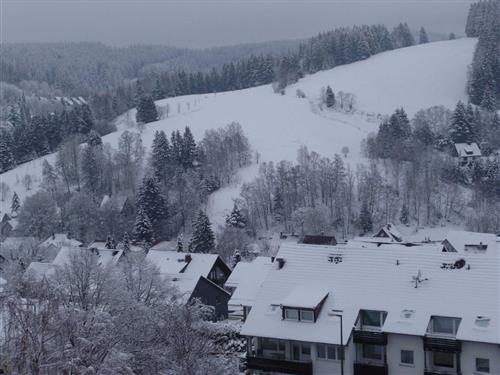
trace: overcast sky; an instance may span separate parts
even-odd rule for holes
[[[369,0],[360,1],[346,0],[341,1],[271,0],[187,0],[181,1],[163,0],[0,0],[2,41],[8,42],[101,41],[107,44],[124,45],[138,43],[170,45],[184,47],[205,47],[272,40],[304,38],[343,25],[383,23],[391,27],[401,21],[407,21],[414,30],[422,26],[429,30],[446,33],[453,32],[462,34],[470,1],[410,0],[389,1]]]

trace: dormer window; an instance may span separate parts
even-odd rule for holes
[[[383,311],[369,310],[361,310],[361,329],[371,329],[380,330],[384,323],[387,313]]]
[[[429,333],[442,335],[455,336],[458,330],[459,325],[462,319],[458,318],[448,317],[436,316],[432,316],[431,323],[429,327]]]
[[[286,297],[281,301],[280,305],[282,308],[282,319],[303,322],[315,322],[318,318],[322,307],[328,295],[328,291],[317,288],[313,289],[305,286],[298,286]]]
[[[294,308],[284,308],[284,316],[286,320],[299,320],[299,310]]]
[[[300,310],[300,319],[301,321],[305,321],[314,322],[314,312],[311,310]]]

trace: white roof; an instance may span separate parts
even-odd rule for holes
[[[240,261],[235,267],[225,284],[226,287],[236,288],[229,302],[229,305],[235,305],[252,306],[256,296],[273,264],[270,257],[257,257],[251,262]]]
[[[201,277],[207,277],[218,259],[218,254],[187,253],[172,251],[150,250],[145,258],[159,268],[161,274],[171,282],[175,286],[178,288],[180,293],[189,297],[193,291]],[[186,255],[191,256],[191,260],[188,264],[185,260]]]
[[[499,309],[500,303],[499,252],[473,253],[442,253],[440,244],[410,247],[395,244],[377,247],[372,244],[354,242],[334,247],[297,244],[284,242],[277,256],[284,259],[285,263],[282,269],[272,268],[264,282],[251,311],[242,329],[244,335],[339,344],[339,319],[331,314],[332,309],[343,310],[344,337],[347,341],[361,309],[387,311],[387,317],[383,331],[424,336],[431,315],[462,317],[457,336],[459,340],[500,343]],[[304,323],[282,320],[281,309],[275,304],[294,291],[307,286],[310,294],[329,292],[316,323]],[[488,327],[478,328],[475,322],[477,316],[491,317]],[[466,260],[466,266],[460,269],[442,268],[443,264],[453,264],[460,259]],[[414,279],[420,271],[422,281],[416,289]],[[403,310],[413,311],[408,318],[403,317]],[[340,262],[333,262],[332,254],[342,258]],[[310,302],[308,297],[304,295],[304,303]]]
[[[474,250],[469,247],[469,245],[483,245],[487,248],[483,251],[499,251],[499,244],[498,242],[499,238],[494,234],[485,233],[481,233],[462,231],[450,231],[446,236],[446,240],[460,253],[472,251]]]
[[[305,308],[313,309],[317,307],[325,297],[329,294],[329,290],[327,288],[319,287],[315,284],[309,285],[305,284],[296,286],[285,298],[280,301],[282,306]]]
[[[25,272],[25,275],[35,277],[36,279],[40,279],[53,273],[56,268],[55,264],[50,263],[40,262],[31,262]]]
[[[477,156],[481,156],[481,152],[477,143],[473,142],[474,143],[455,143],[455,148],[458,155],[458,156],[463,157]]]
[[[57,233],[49,237],[44,241],[41,244],[42,247],[47,247],[51,245],[53,245],[57,247],[64,246],[80,247],[83,243],[75,239],[72,239],[68,238],[67,234],[63,233]]]

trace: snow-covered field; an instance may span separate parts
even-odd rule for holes
[[[421,45],[383,53],[366,60],[308,76],[288,88],[285,95],[275,95],[270,85],[224,93],[186,96],[162,100],[156,103],[160,107],[169,107],[168,118],[147,125],[142,134],[143,143],[149,148],[155,131],[161,129],[169,133],[173,130],[190,126],[196,139],[200,140],[207,129],[221,127],[235,121],[241,124],[254,150],[260,153],[260,161],[294,160],[298,146],[305,145],[325,156],[332,156],[346,146],[350,149],[348,161],[354,163],[360,160],[360,142],[368,133],[378,129],[378,120],[374,114],[388,114],[398,107],[404,107],[411,116],[419,109],[441,104],[453,108],[458,100],[466,100],[465,92],[467,69],[472,60],[476,39],[458,39]],[[1,175],[0,180],[5,182],[22,198],[36,191],[41,175],[42,158],[20,166]],[[238,196],[241,183],[250,180],[258,169],[255,165],[241,171],[235,184],[220,190],[211,197],[208,209],[214,224],[221,223],[225,214],[232,206],[232,199]],[[321,90],[329,84],[336,92],[342,90],[356,95],[359,114],[346,114],[329,110],[322,110],[318,106]],[[133,110],[117,119],[118,131],[102,138],[116,148],[121,132],[127,129],[138,131],[133,122],[135,115]],[[27,191],[20,180],[29,173],[35,182],[31,190]],[[0,212],[9,211],[10,199],[1,203]],[[301,99],[296,97],[295,93],[299,87],[308,97]],[[55,160],[54,154],[44,157],[51,162]]]

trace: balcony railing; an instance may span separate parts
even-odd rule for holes
[[[388,375],[388,366],[385,364],[369,364],[365,363],[355,362],[354,365],[354,375]]]
[[[354,343],[368,344],[379,345],[387,345],[387,333],[383,332],[371,331],[358,330],[354,330],[353,335],[353,339]]]
[[[289,374],[306,375],[312,375],[313,371],[312,361],[297,361],[281,359],[276,359],[253,356],[247,356],[246,361],[246,367],[250,369],[266,371],[270,371]]]
[[[461,341],[453,339],[442,338],[425,336],[424,339],[424,351],[434,351],[452,353],[457,353],[461,352]]]
[[[442,371],[444,370],[426,369],[425,368],[424,375],[461,375],[463,374],[459,371],[451,370]]]

